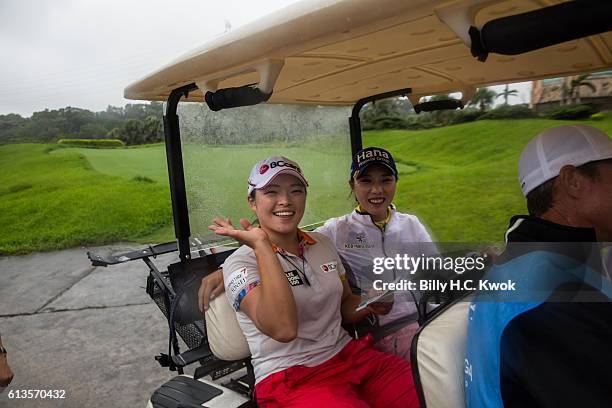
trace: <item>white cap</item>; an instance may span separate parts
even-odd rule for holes
[[[254,189],[260,189],[266,187],[274,178],[280,174],[290,174],[296,177],[308,188],[308,184],[301,171],[297,163],[281,156],[273,156],[255,164],[252,169],[248,181],[248,190],[247,195],[250,195]]]
[[[561,168],[567,165],[579,166],[590,162],[612,158],[612,141],[606,133],[594,127],[585,125],[563,125],[546,130],[531,140],[522,151],[519,162],[519,181],[525,197],[531,191],[545,182],[559,175]]]

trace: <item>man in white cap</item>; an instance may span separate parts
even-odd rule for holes
[[[513,216],[506,234],[507,248],[485,278],[493,280],[513,279],[524,292],[497,297],[480,291],[470,307],[465,365],[465,394],[468,407],[602,407],[612,405],[612,378],[609,371],[612,366],[612,311],[610,281],[603,275],[598,243],[612,241],[612,140],[601,130],[586,125],[567,125],[549,129],[532,139],[523,150],[519,164],[519,179],[530,216]]]

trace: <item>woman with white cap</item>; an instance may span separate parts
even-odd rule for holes
[[[210,229],[218,234],[232,237],[244,244],[225,261],[223,274],[227,298],[236,310],[239,323],[249,344],[256,378],[256,399],[262,407],[338,406],[367,407],[411,407],[419,406],[409,364],[397,357],[374,350],[370,336],[353,341],[342,328],[340,323],[355,321],[362,317],[362,312],[355,312],[361,297],[353,295],[344,277],[345,272],[339,256],[329,238],[317,232],[307,234],[299,229],[298,225],[304,213],[308,185],[297,163],[282,157],[271,157],[254,165],[248,181],[248,203],[259,219],[260,227],[253,227],[245,218],[240,221],[243,229],[236,229],[229,220],[216,219]],[[388,311],[387,307],[374,306],[364,313],[379,313]]]

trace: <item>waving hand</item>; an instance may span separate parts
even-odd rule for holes
[[[238,229],[234,227],[230,219],[215,218],[212,225],[207,228],[219,235],[228,236],[234,238],[241,244],[246,245],[254,249],[256,245],[259,245],[265,243],[269,245],[270,241],[268,236],[264,230],[258,227],[254,227],[249,221],[244,218],[239,221],[243,229]]]

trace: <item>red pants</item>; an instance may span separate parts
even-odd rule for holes
[[[410,365],[399,357],[372,349],[372,339],[369,335],[361,339],[350,341],[335,357],[315,367],[295,366],[269,376],[256,385],[255,390],[258,406],[262,408],[289,407],[315,407],[319,408],[332,407],[361,408],[410,408],[419,406]]]
[[[410,353],[412,340],[419,328],[419,324],[415,322],[406,326],[395,332],[379,340],[374,344],[374,348],[380,351],[396,355],[408,362],[410,362]]]

